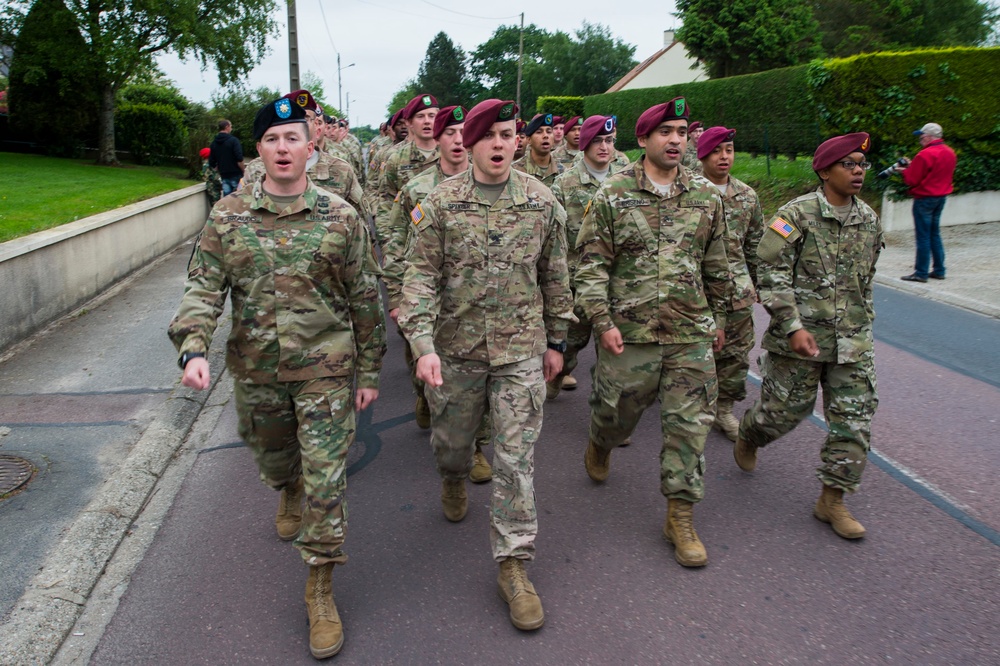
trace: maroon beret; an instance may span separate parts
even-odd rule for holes
[[[390,128],[395,126],[402,117],[403,109],[400,109],[394,113],[390,120],[389,125]]]
[[[867,153],[871,144],[869,134],[862,132],[857,132],[832,138],[822,143],[816,150],[813,157],[812,167],[815,173],[829,167],[854,152]]]
[[[582,125],[584,119],[580,116],[573,116],[567,121],[566,121],[564,130],[567,132],[571,130],[577,126]]]
[[[736,129],[729,129],[721,126],[717,126],[705,130],[698,141],[697,154],[698,160],[703,159],[712,153],[716,147],[722,143],[732,142],[736,133]],[[692,126],[688,126],[690,131]]]
[[[411,99],[403,109],[402,118],[408,120],[416,113],[425,109],[432,108],[439,108],[438,102],[434,96],[429,94],[418,95]]]
[[[689,118],[690,107],[684,97],[677,97],[667,102],[651,107],[641,114],[636,124],[635,137],[645,137],[664,121],[678,119],[685,119]]]
[[[449,106],[441,109],[435,118],[433,129],[433,138],[438,139],[447,127],[463,123],[465,119],[466,110],[461,106]]]
[[[465,125],[463,131],[463,144],[466,148],[470,148],[484,136],[487,131],[497,122],[515,121],[518,108],[514,102],[509,100],[487,99],[473,107],[466,115]]]
[[[689,133],[697,129],[702,127],[702,123],[699,121],[692,121],[688,126],[688,133]]]
[[[561,124],[565,124],[565,119],[561,116],[554,115],[553,117],[552,124],[553,126]]]
[[[520,119],[516,120],[516,132],[519,134],[524,134],[527,126],[527,123]]]
[[[304,109],[317,112],[318,105],[315,99],[309,91],[304,89],[300,89],[287,94],[283,97],[293,101]]]
[[[614,120],[610,117],[596,115],[588,118],[583,122],[579,138],[579,150],[585,150],[596,136],[613,134],[614,128]]]

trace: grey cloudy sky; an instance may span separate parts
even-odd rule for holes
[[[607,25],[615,37],[636,46],[635,58],[640,62],[663,46],[663,31],[678,26],[673,2],[629,3],[612,0],[578,0],[572,3],[542,3],[517,0],[508,3],[462,2],[455,0],[297,0],[297,7],[301,72],[312,71],[323,78],[328,101],[337,105],[337,77],[336,56],[339,49],[343,68],[342,83],[345,102],[349,93],[351,124],[377,126],[382,120],[389,100],[405,81],[415,76],[431,39],[441,30],[468,53],[489,38],[499,25],[519,24],[519,12],[525,12],[525,24],[533,24],[552,32],[559,30],[572,34],[585,21]],[[249,76],[250,87],[271,86],[287,92],[289,86],[287,30],[284,2],[279,2],[280,12],[276,15],[281,33],[270,46],[272,52]],[[214,68],[202,73],[195,62],[182,63],[173,55],[161,57],[160,66],[188,98],[207,103],[219,86]],[[634,7],[645,5],[643,12]]]

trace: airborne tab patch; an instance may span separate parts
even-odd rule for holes
[[[769,228],[775,231],[784,238],[788,238],[796,229],[789,223],[780,217],[774,220],[769,226]]]
[[[418,203],[412,210],[410,214],[411,219],[414,225],[419,225],[424,218],[424,213],[420,204]]]

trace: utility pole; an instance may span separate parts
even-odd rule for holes
[[[300,88],[299,58],[298,51],[296,9],[295,0],[287,0],[288,34],[289,62],[290,86],[290,90],[296,90]]]
[[[343,102],[341,90],[341,70],[349,68],[355,66],[355,63],[352,63],[346,66],[341,67],[340,62],[340,55],[338,51],[337,56],[338,82],[338,111],[343,113]]]
[[[349,111],[350,107],[350,96],[349,91],[346,96],[346,107],[345,116],[348,120],[349,122],[350,115]]]
[[[523,11],[520,15],[520,30],[519,51],[518,68],[516,92],[516,102],[519,114],[521,111],[521,85],[523,66],[523,53],[524,31],[524,14]]]

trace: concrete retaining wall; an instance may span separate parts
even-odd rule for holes
[[[89,300],[129,274],[172,249],[201,230],[209,210],[204,184],[198,184],[135,204],[0,244],[0,352]]]
[[[966,224],[976,224],[1000,221],[1000,191],[988,191],[961,194],[948,196],[941,218],[941,226],[952,226]],[[885,232],[894,231],[909,230],[913,228],[912,206],[913,200],[891,201],[884,196],[882,204],[881,218]]]

